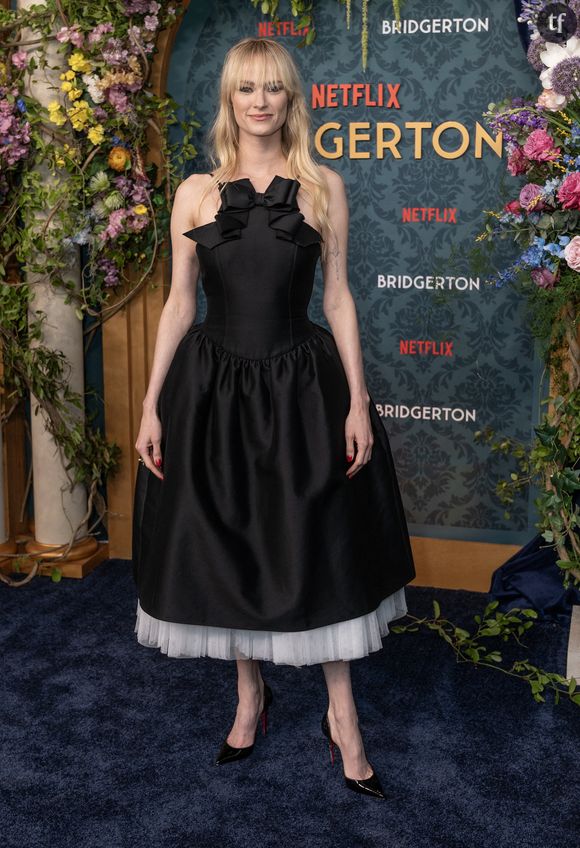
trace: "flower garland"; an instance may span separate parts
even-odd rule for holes
[[[483,117],[494,131],[501,131],[507,146],[507,169],[511,176],[525,179],[517,197],[507,201],[501,211],[486,211],[485,230],[476,241],[512,240],[522,249],[517,259],[491,276],[488,282],[496,286],[512,285],[526,297],[532,332],[541,341],[543,358],[551,371],[555,395],[544,401],[551,405],[535,431],[536,437],[531,447],[505,437],[494,441],[495,433],[490,427],[478,432],[476,438],[490,443],[494,451],[515,456],[519,470],[497,485],[497,493],[508,508],[517,492],[529,485],[537,485],[542,492],[535,501],[540,519],[538,525],[546,542],[555,548],[565,585],[580,584],[580,346],[578,338],[580,299],[580,0],[570,0],[569,9],[576,14],[577,30],[562,45],[545,40],[538,28],[538,17],[546,4],[542,0],[524,1],[520,20],[532,29],[527,59],[538,73],[544,90],[536,99],[515,98],[491,105]]]
[[[291,16],[298,18],[296,29],[306,29],[305,36],[295,45],[299,48],[313,43],[316,38],[316,30],[313,12],[314,0],[290,0]],[[361,52],[362,68],[366,71],[368,59],[368,5],[371,0],[361,0]],[[254,8],[260,7],[262,14],[269,15],[273,22],[279,22],[278,8],[280,0],[249,0]],[[352,0],[338,0],[339,3],[345,6],[346,27],[350,31],[352,7]],[[404,0],[392,0],[394,18],[399,24],[401,8]]]

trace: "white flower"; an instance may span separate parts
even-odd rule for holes
[[[101,103],[105,99],[104,95],[99,86],[99,79],[95,75],[83,74],[82,78],[94,103]]]
[[[550,90],[552,86],[551,76],[553,68],[566,59],[575,57],[580,58],[580,38],[573,36],[563,45],[547,42],[545,50],[541,51],[539,55],[542,62],[546,67],[540,74],[543,87]]]

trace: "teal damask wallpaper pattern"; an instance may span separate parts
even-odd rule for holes
[[[390,438],[411,533],[418,535],[520,544],[534,534],[533,492],[516,500],[508,520],[493,490],[497,481],[509,474],[510,461],[491,455],[487,447],[474,442],[474,432],[488,425],[506,435],[528,441],[539,415],[540,363],[525,321],[524,305],[511,288],[494,289],[473,273],[465,255],[482,225],[482,210],[496,208],[519,193],[519,183],[505,174],[505,161],[484,138],[477,156],[476,136],[489,102],[535,92],[539,85],[521,47],[513,5],[505,0],[446,0],[439,2],[408,0],[403,9],[405,32],[394,32],[391,3],[369,4],[369,58],[366,73],[360,61],[360,15],[353,14],[349,33],[336,0],[316,4],[317,40],[310,48],[296,49],[299,38],[284,27],[276,36],[293,54],[301,70],[308,102],[321,85],[367,83],[371,95],[390,85],[395,109],[360,102],[312,108],[314,130],[323,129],[316,158],[343,174],[350,202],[349,281],[357,305],[367,384]],[[194,109],[202,125],[193,140],[201,154],[191,164],[191,171],[207,172],[204,137],[217,103],[217,82],[226,50],[243,35],[271,34],[259,27],[269,22],[248,4],[220,1],[192,3],[179,30],[171,62],[168,89],[177,102]],[[320,267],[309,317],[327,327],[322,311],[322,278]],[[367,121],[355,146],[349,142],[349,125]],[[200,285],[197,320],[203,320],[206,302]],[[380,124],[384,140],[401,139],[379,152]],[[429,123],[419,133],[409,122]],[[437,128],[448,121],[454,125],[438,135]],[[342,147],[340,158],[326,157]]]

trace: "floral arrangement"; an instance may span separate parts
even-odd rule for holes
[[[496,272],[488,281],[495,286],[513,285],[526,296],[531,328],[541,343],[543,358],[551,371],[554,394],[545,400],[549,407],[536,431],[536,439],[530,447],[506,438],[492,442],[495,434],[489,427],[475,436],[493,444],[491,449],[516,456],[519,470],[497,485],[498,494],[507,507],[512,503],[516,492],[533,483],[542,491],[536,502],[540,518],[538,525],[547,543],[554,546],[566,587],[573,576],[580,586],[580,346],[578,336],[580,289],[580,0],[570,0],[569,7],[577,16],[577,31],[561,44],[544,40],[537,26],[538,16],[546,4],[540,0],[524,1],[520,20],[531,28],[528,60],[539,76],[543,89],[537,98],[515,98],[491,105],[483,117],[493,130],[502,132],[507,148],[507,168],[510,176],[523,179],[518,193],[499,212],[487,211],[484,230],[477,241],[513,240],[521,252],[509,266]]]
[[[149,78],[159,32],[175,23],[183,8],[150,0],[125,0],[113,6],[100,0],[91,4],[51,1],[19,10],[0,9],[0,29],[4,37],[0,53],[0,224],[0,273],[4,282],[0,289],[0,336],[3,351],[6,421],[21,399],[32,393],[43,408],[48,428],[63,452],[71,484],[85,483],[89,497],[89,509],[96,508],[98,526],[107,510],[97,488],[118,467],[120,451],[78,414],[86,401],[68,388],[68,364],[63,354],[43,346],[42,322],[46,316],[32,308],[36,280],[65,290],[88,334],[119,310],[149,279],[168,229],[170,199],[180,178],[175,172],[197,152],[189,140],[197,123],[190,114],[182,125],[184,139],[175,150],[167,142],[167,125],[174,123],[178,103],[154,95]],[[45,51],[49,45],[63,55],[61,73],[52,72],[54,94],[45,107],[33,95],[32,78],[49,65]],[[82,286],[67,279],[72,257],[82,249]],[[158,136],[163,166],[145,162],[152,133]]]

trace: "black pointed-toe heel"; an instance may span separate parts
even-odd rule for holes
[[[373,771],[370,777],[365,779],[357,779],[349,778],[344,774],[345,785],[350,789],[356,792],[378,798],[387,799],[376,773]],[[332,738],[328,718],[328,714],[326,710],[322,719],[321,725],[323,733],[328,740],[332,765],[334,765],[334,748],[338,747]]]
[[[214,764],[219,765],[243,759],[251,754],[254,747],[254,743],[248,746],[237,748],[229,744],[226,737],[220,749]],[[264,683],[264,705],[260,717],[263,735],[267,735],[268,721],[268,709],[272,702],[273,698],[272,692],[268,684]]]

